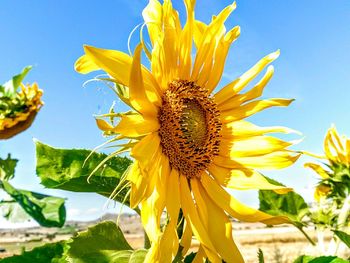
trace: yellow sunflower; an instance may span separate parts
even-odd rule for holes
[[[207,258],[212,262],[244,262],[232,236],[230,216],[246,222],[262,222],[270,225],[287,222],[285,217],[274,217],[244,205],[224,189],[271,189],[283,194],[291,189],[271,184],[256,170],[285,168],[296,161],[300,155],[287,149],[292,143],[265,134],[278,132],[287,133],[293,131],[283,127],[258,127],[242,119],[273,106],[288,106],[293,100],[284,99],[254,100],[261,96],[264,88],[273,75],[273,67],[268,65],[279,56],[279,50],[266,56],[241,76],[213,94],[222,76],[225,62],[230,46],[241,33],[238,26],[226,32],[224,23],[236,6],[234,2],[221,11],[208,25],[195,19],[194,14],[195,1],[185,0],[187,20],[182,28],[177,11],[173,9],[171,1],[167,0],[162,4],[156,0],[150,0],[143,13],[152,48],[148,49],[143,38],[132,56],[119,51],[102,49],[84,45],[85,54],[77,60],[75,67],[78,72],[86,74],[96,70],[103,70],[110,76],[109,81],[115,83],[115,92],[132,110],[124,113],[111,113],[104,116],[113,119],[112,123],[97,118],[97,124],[107,135],[115,135],[111,142],[128,139],[114,154],[128,151],[135,160],[125,176],[130,185],[130,207],[141,206],[141,219],[152,244],[145,262],[170,262],[178,253],[187,254],[193,235],[200,243],[194,262],[200,262]],[[264,76],[248,92],[240,92],[267,67]],[[143,49],[150,61],[150,69],[140,64]],[[177,227],[183,213],[184,230],[178,234]],[[165,210],[168,217],[165,226],[161,226],[161,217]],[[121,118],[115,125],[114,118]],[[192,59],[193,48],[197,52]]]
[[[0,139],[8,139],[25,130],[30,127],[37,113],[43,105],[41,98],[43,92],[38,87],[36,83],[25,85],[21,83],[22,80],[32,67],[29,66],[24,69],[21,74],[15,76],[9,81],[3,85],[0,85]],[[20,86],[20,90],[18,91],[19,86]]]
[[[324,200],[328,196],[332,194],[335,189],[335,193],[342,193],[340,192],[348,193],[350,189],[349,182],[350,184],[350,139],[345,136],[339,136],[339,135],[334,125],[327,131],[324,141],[324,156],[319,156],[319,159],[326,160],[325,166],[315,163],[306,163],[304,167],[310,168],[318,174],[321,178],[321,179],[317,187],[316,187],[314,196],[317,201]],[[323,168],[326,166],[328,168]]]

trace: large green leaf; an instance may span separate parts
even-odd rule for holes
[[[0,187],[8,193],[26,212],[42,226],[49,227],[61,227],[64,225],[66,217],[66,210],[64,204],[65,200],[62,198],[50,196],[28,191],[14,188],[11,184],[6,181],[0,182]]]
[[[350,248],[350,235],[342,231],[340,231],[336,230],[335,232],[334,230],[335,235]]]
[[[0,263],[56,263],[66,263],[67,261],[62,259],[63,254],[67,247],[64,241],[63,241],[55,243],[49,244],[35,248],[29,252],[25,252],[21,255],[14,256],[6,258],[0,260]]]
[[[303,217],[309,213],[309,209],[307,204],[303,198],[303,197],[298,194],[294,192],[290,192],[286,194],[278,194],[271,190],[259,190],[260,210],[272,215],[281,216],[287,216],[290,220],[296,224],[300,225]],[[270,182],[276,185],[283,185],[278,182],[266,177]]]
[[[104,159],[108,157],[106,154],[94,153],[91,154],[91,150],[77,149],[56,149],[40,142],[36,142],[37,168],[36,166],[37,173],[41,180],[41,182],[45,187],[72,191],[77,192],[94,192],[109,197],[119,183],[122,175],[131,163],[131,160],[126,157],[114,157],[109,160],[98,170],[92,175],[88,183],[87,178],[91,173]],[[127,189],[124,190],[114,199],[120,202],[123,202]]]
[[[69,255],[73,257],[79,257],[84,254],[102,250],[128,250],[132,249],[130,245],[127,242],[121,230],[114,222],[110,221],[106,221],[89,228],[85,231],[81,232],[75,237],[74,236],[69,244],[70,248],[69,251]]]
[[[347,260],[342,259],[335,256],[326,256],[316,257],[303,255],[303,256],[298,257],[294,262],[295,263],[349,263],[349,261]]]
[[[6,159],[4,159],[0,158],[0,180],[9,180],[13,178],[14,177],[15,169],[16,166],[18,161],[17,159],[12,159],[10,154],[9,153]]]

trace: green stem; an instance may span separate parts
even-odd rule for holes
[[[176,255],[173,261],[171,262],[174,263],[178,263],[182,262],[183,257],[182,254],[183,247],[180,245]]]
[[[316,246],[316,244],[311,238],[303,229],[302,227],[296,226],[299,230],[306,238],[313,246]]]
[[[145,249],[149,249],[151,246],[151,244],[148,236],[145,230],[144,233],[144,247]]]

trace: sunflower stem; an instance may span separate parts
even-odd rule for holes
[[[297,227],[299,230],[305,237],[313,246],[316,246],[316,244],[311,238],[304,230],[303,227],[301,227],[297,226]]]

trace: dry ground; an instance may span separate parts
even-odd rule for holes
[[[301,233],[295,228],[288,226],[284,226],[268,228],[261,224],[233,223],[234,231],[234,237],[247,263],[257,263],[257,252],[259,247],[263,250],[265,257],[265,262],[270,263],[291,263],[298,255],[305,254],[315,254],[316,250],[309,244]],[[27,229],[9,230],[0,230],[0,248],[5,248],[6,252],[0,253],[0,258],[20,253],[23,249],[28,250],[45,243],[68,239],[71,236],[77,231],[85,229],[90,225],[97,222],[89,222],[85,223],[79,222],[69,222],[68,226],[62,229],[31,228]],[[139,218],[133,215],[124,215],[119,218],[119,223],[124,232],[127,239],[134,248],[141,248],[143,245],[143,233]],[[194,240],[192,250],[196,250],[198,243]],[[311,237],[315,239],[312,229],[307,230]],[[115,217],[108,216],[104,219],[115,219]]]

